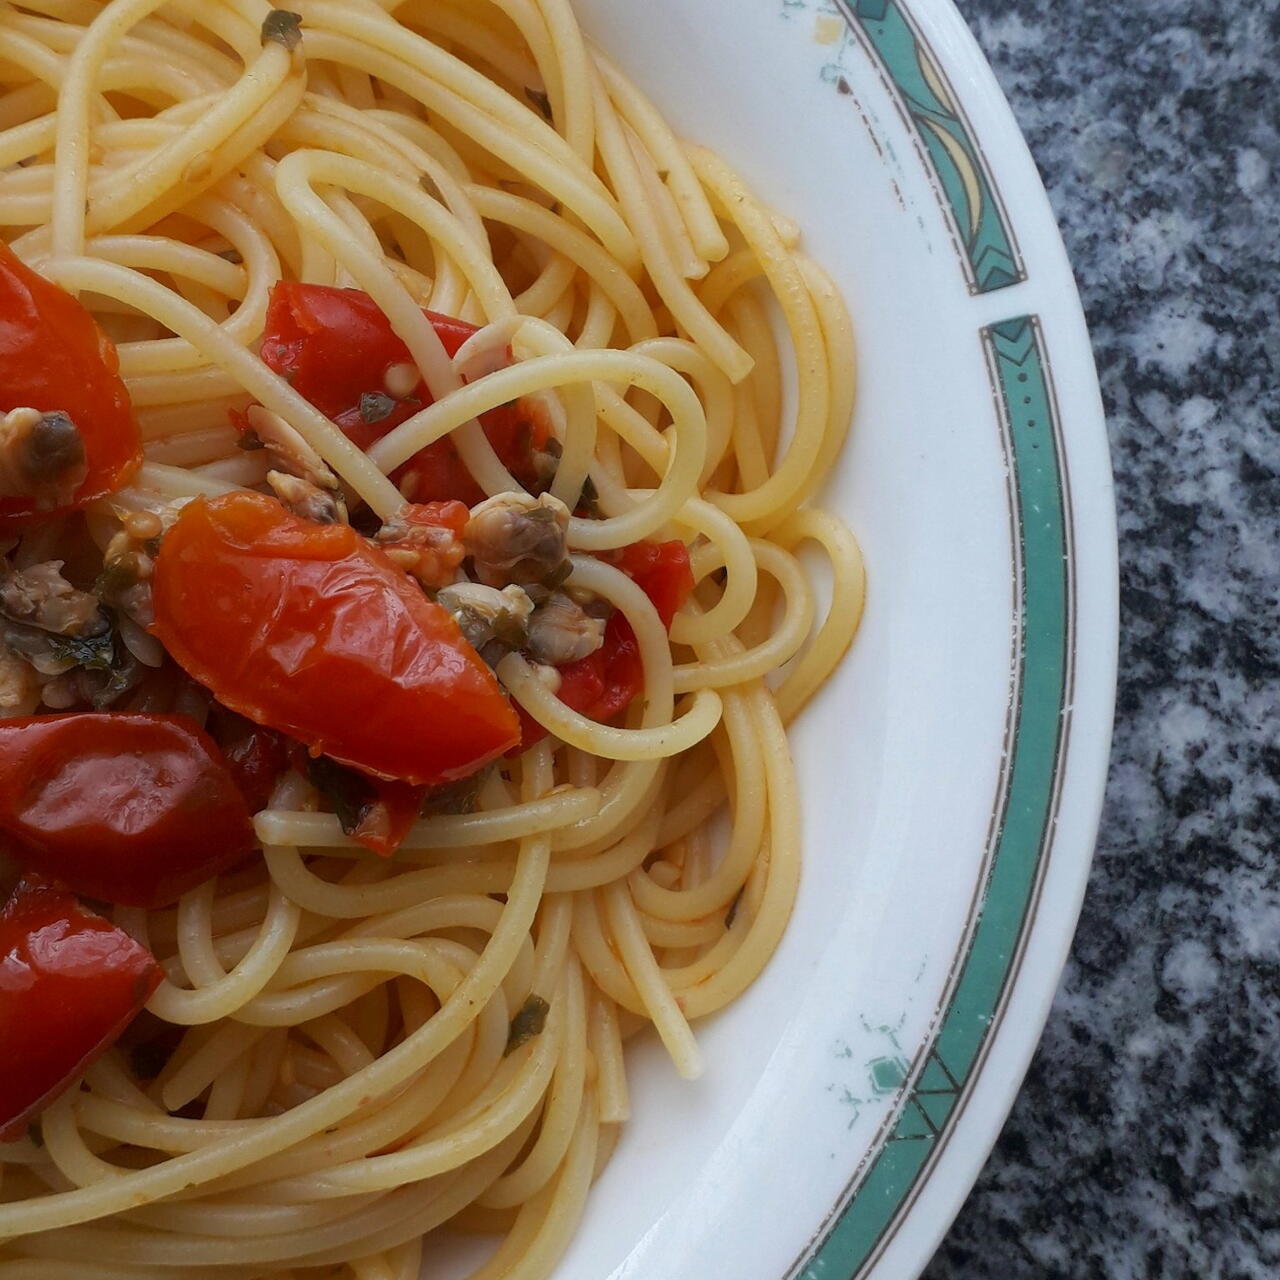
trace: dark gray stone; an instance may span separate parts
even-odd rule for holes
[[[1081,285],[1109,418],[1119,506],[1122,589],[1121,671],[1113,765],[1098,851],[1077,939],[1041,1047],[993,1157],[927,1273],[927,1280],[1271,1280],[1280,1275],[1280,388],[1280,81],[1280,5],[1271,0],[959,0],[1009,98],[1041,168]]]

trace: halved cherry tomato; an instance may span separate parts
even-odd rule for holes
[[[113,924],[83,907],[72,894],[34,879],[23,880],[0,913],[0,1120],[0,1140],[16,1141],[29,1120],[61,1093],[121,1034],[161,981],[162,971],[149,951]]]
[[[515,714],[491,671],[464,639],[449,612],[431,600],[371,544],[347,525],[318,525],[292,515],[275,499],[249,491],[188,504],[164,539],[153,570],[154,631],[177,662],[228,707],[304,742],[312,751],[382,777],[429,785],[465,777],[503,752],[519,738]]]
[[[565,705],[598,722],[608,722],[626,709],[643,688],[643,666],[634,632],[624,616],[616,611],[607,621],[603,643],[594,654],[559,668],[561,680],[558,696]],[[602,556],[628,575],[644,590],[668,630],[676,613],[687,599],[694,586],[687,548],[677,540],[662,543],[640,542]],[[530,746],[546,734],[542,727],[521,711],[522,747]]]
[[[124,384],[119,375],[116,350],[81,303],[22,263],[4,243],[0,241],[0,415],[18,407],[65,412],[78,429],[84,444],[88,472],[69,502],[58,510],[77,509],[120,488],[141,462],[141,439]],[[7,530],[36,516],[49,514],[28,497],[0,496],[0,529]]]
[[[105,712],[39,716],[0,721],[0,831],[11,855],[25,868],[57,880],[90,898],[149,908],[165,905],[245,856],[255,845],[248,810],[213,741],[186,716]]]
[[[262,360],[340,427],[363,450],[433,401],[421,380],[407,395],[389,396],[385,380],[387,369],[410,361],[410,354],[372,298],[361,291],[283,281],[272,287],[260,352]],[[456,499],[473,506],[485,496],[463,464],[452,441],[444,439],[427,446],[392,475],[412,502],[423,503]],[[482,416],[481,423],[496,453],[526,488],[535,482],[531,451],[546,446],[550,425],[522,400],[496,408]],[[451,357],[477,329],[466,322],[425,311]]]

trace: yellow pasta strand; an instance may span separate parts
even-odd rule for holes
[[[866,575],[854,535],[812,500],[837,462],[856,397],[852,325],[835,285],[799,251],[800,227],[762,204],[725,160],[675,137],[658,107],[582,34],[568,0],[300,0],[300,33],[261,0],[29,0],[0,8],[0,231],[21,259],[78,297],[113,338],[144,441],[145,461],[127,486],[87,511],[83,529],[101,550],[133,519],[266,482],[263,454],[240,450],[235,415],[268,409],[337,477],[350,504],[385,520],[403,508],[399,469],[429,447],[449,447],[487,495],[521,488],[481,425],[489,413],[519,399],[544,410],[558,447],[549,492],[569,506],[570,593],[631,630],[643,692],[605,724],[560,701],[555,674],[512,652],[495,669],[540,739],[484,774],[472,810],[419,817],[392,859],[371,857],[298,772],[287,773],[253,823],[262,853],[158,910],[116,907],[116,922],[153,950],[164,972],[135,1047],[115,1046],[42,1113],[37,1133],[0,1146],[0,1280],[312,1280],[417,1280],[428,1233],[451,1224],[503,1236],[473,1280],[548,1280],[567,1245],[623,1123],[632,1122],[624,1041],[647,1026],[688,1079],[703,1071],[695,1023],[738,996],[765,967],[787,924],[801,872],[799,796],[785,731],[852,643],[863,608]],[[360,288],[383,312],[431,395],[365,451],[259,358],[273,286],[283,279]],[[683,542],[694,589],[669,625],[613,554],[642,540]],[[155,676],[135,708],[205,716],[209,699],[170,677],[157,642],[136,626],[127,642]],[[71,522],[50,521],[12,553],[24,565],[62,557]],[[423,307],[470,321],[479,331],[451,358]],[[814,586],[813,552],[829,563],[829,590]]]

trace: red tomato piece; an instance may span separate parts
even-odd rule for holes
[[[77,509],[120,488],[141,462],[141,439],[125,386],[119,375],[116,350],[79,301],[23,264],[0,240],[0,414],[22,407],[66,413],[77,427],[84,444],[88,471],[69,502],[56,510]],[[36,516],[52,514],[28,497],[0,496],[0,530],[8,530]]]
[[[83,907],[71,894],[30,878],[22,881],[0,914],[0,1072],[0,1140],[12,1141],[20,1136],[29,1120],[74,1082],[93,1061],[116,1040],[159,984],[163,973],[151,953],[119,928]]]
[[[339,819],[344,832],[380,856],[390,856],[401,844],[413,822],[419,816],[429,788],[399,781],[382,779],[340,764],[322,755],[310,761],[306,766],[309,777]]]
[[[562,684],[559,696],[567,704],[591,719],[606,722],[624,710],[643,688],[643,669],[636,640],[630,624],[620,613],[615,613],[607,622],[602,647],[587,658],[561,669]],[[591,696],[597,685],[599,691]]]
[[[454,582],[460,565],[467,555],[463,535],[470,516],[469,508],[460,501],[437,501],[425,504],[407,503],[378,535],[377,544],[396,564],[412,573],[422,584],[433,589],[439,589]]]
[[[406,504],[399,514],[410,528],[445,529],[461,539],[470,518],[469,508],[464,503],[454,500],[436,500],[426,504],[414,503]]]
[[[154,631],[177,662],[229,708],[300,740],[313,752],[381,777],[431,786],[465,777],[512,746],[519,734],[515,714],[492,672],[464,639],[450,613],[424,595],[386,556],[347,525],[322,526],[293,516],[275,499],[249,491],[188,504],[165,538],[153,569]]]
[[[393,854],[405,838],[419,814],[427,792],[426,788],[401,782],[372,778],[374,799],[353,832],[354,839],[380,856],[388,857]]]
[[[560,667],[561,683],[557,697],[570,708],[597,722],[608,722],[625,710],[643,688],[643,666],[634,632],[624,616],[615,611],[606,624],[603,643],[596,652],[576,662]],[[662,543],[640,542],[601,557],[622,570],[644,590],[668,630],[678,609],[685,603],[694,586],[686,545],[677,540]],[[522,747],[531,746],[545,735],[545,729],[521,712]]]
[[[389,397],[385,381],[387,369],[410,361],[410,353],[370,296],[358,290],[283,281],[272,287],[260,352],[263,361],[341,428],[363,450],[433,401],[429,391],[421,380],[406,396]],[[485,496],[464,465],[452,441],[444,438],[423,449],[392,475],[413,503],[459,500],[471,507]],[[531,451],[546,446],[550,425],[523,400],[487,412],[480,421],[498,456],[526,488],[535,482]],[[432,312],[425,312],[451,357],[476,330],[474,325]]]
[[[681,541],[673,540],[660,543],[645,541],[637,542],[605,557],[635,581],[651,600],[665,627],[670,628],[673,618],[692,592],[694,584],[687,547]]]
[[[222,752],[228,771],[252,813],[267,807],[276,782],[288,767],[291,749],[286,739],[274,730],[261,726],[234,712],[215,704],[210,713],[209,730]]]
[[[248,810],[213,741],[186,716],[105,712],[39,716],[0,721],[0,828],[14,857],[24,868],[57,880],[88,897],[147,909],[165,905],[245,856],[255,845]]]

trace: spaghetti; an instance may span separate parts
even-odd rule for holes
[[[524,745],[479,773],[471,804],[414,820],[391,859],[369,855],[296,755],[252,818],[260,853],[158,907],[115,906],[113,920],[157,958],[164,976],[147,1003],[148,1037],[111,1046],[23,1137],[0,1146],[0,1278],[302,1277],[414,1280],[429,1233],[443,1227],[501,1237],[476,1280],[550,1276],[629,1113],[623,1043],[652,1025],[685,1078],[702,1071],[691,1023],[732,1001],[761,972],[787,924],[799,877],[800,814],[785,728],[838,663],[859,624],[864,577],[856,543],[840,521],[810,504],[839,452],[853,409],[852,330],[837,289],[799,250],[796,225],[762,205],[721,158],[675,138],[657,110],[579,30],[567,0],[302,0],[300,19],[257,0],[17,0],[0,4],[0,233],[22,261],[81,301],[115,343],[145,455],[127,484],[72,515],[26,529],[12,554],[18,566],[61,558],[80,521],[102,552],[246,488],[266,491],[272,461],[307,459],[339,483],[328,497],[388,528],[412,494],[415,460],[444,441],[480,496],[524,493],[526,461],[494,444],[493,416],[524,404],[555,443],[545,500],[565,512],[570,598],[627,623],[643,678],[639,697],[616,715],[574,708],[556,671],[518,645],[493,659],[498,681],[524,717]],[[393,427],[362,443],[268,361],[263,340],[283,281],[365,294],[408,355],[373,395],[371,416],[426,384]],[[124,617],[119,639],[150,673],[120,706],[207,719],[209,696],[172,669],[154,633]],[[624,548],[674,543],[687,559],[692,590],[670,624],[619,555]],[[23,711],[70,705],[64,683],[41,677]],[[824,610],[801,547],[830,564],[831,602]],[[465,323],[468,339],[451,352],[427,312]]]

